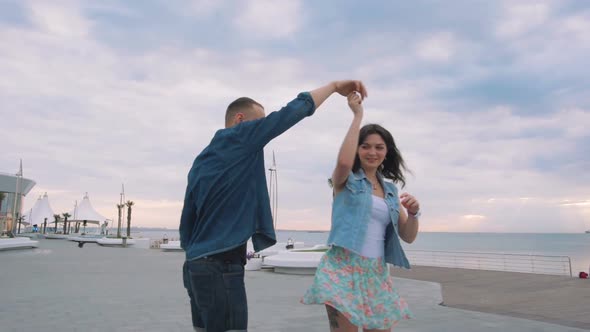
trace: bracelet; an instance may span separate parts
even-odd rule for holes
[[[419,210],[414,214],[413,214],[409,211],[408,210],[408,215],[416,219],[420,217],[421,215],[421,211]]]

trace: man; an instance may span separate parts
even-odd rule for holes
[[[256,252],[276,244],[276,240],[266,182],[263,149],[267,143],[293,126],[305,117],[310,116],[333,92],[345,96],[356,91],[364,98],[368,95],[361,81],[336,81],[309,92],[304,92],[280,110],[265,117],[264,108],[254,100],[244,97],[237,99],[228,106],[225,118],[225,128],[217,131],[210,143],[196,158],[188,175],[188,182],[180,224],[181,247],[186,251],[186,260],[183,267],[183,281],[190,297],[192,320],[195,331],[217,332],[232,331],[247,331],[248,312],[244,280],[244,267],[246,260],[246,242],[251,238]]]

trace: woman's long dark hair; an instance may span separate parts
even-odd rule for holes
[[[379,134],[384,141],[387,149],[387,153],[385,159],[379,169],[384,177],[392,180],[397,183],[401,183],[402,189],[405,185],[405,177],[403,172],[409,172],[409,171],[400,153],[390,132],[378,124],[367,124],[360,129],[359,138],[357,147],[363,143],[370,134]],[[359,157],[357,151],[352,171],[357,172],[361,166]]]

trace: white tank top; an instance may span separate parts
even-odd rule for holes
[[[364,244],[361,250],[361,255],[366,257],[375,258],[384,257],[384,247],[386,228],[390,222],[390,218],[387,205],[384,199],[374,195],[372,195],[372,209],[367,227]]]

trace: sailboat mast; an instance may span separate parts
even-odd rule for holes
[[[124,183],[122,183],[122,188],[120,200],[120,204],[123,205],[125,204],[125,198]],[[122,223],[125,219],[125,212],[126,212],[124,208],[122,210]]]
[[[269,179],[271,207],[271,214],[273,219],[273,223],[276,230],[278,218],[278,184],[277,171],[275,153],[273,150],[273,160],[272,165],[269,169],[269,175],[270,179]]]

